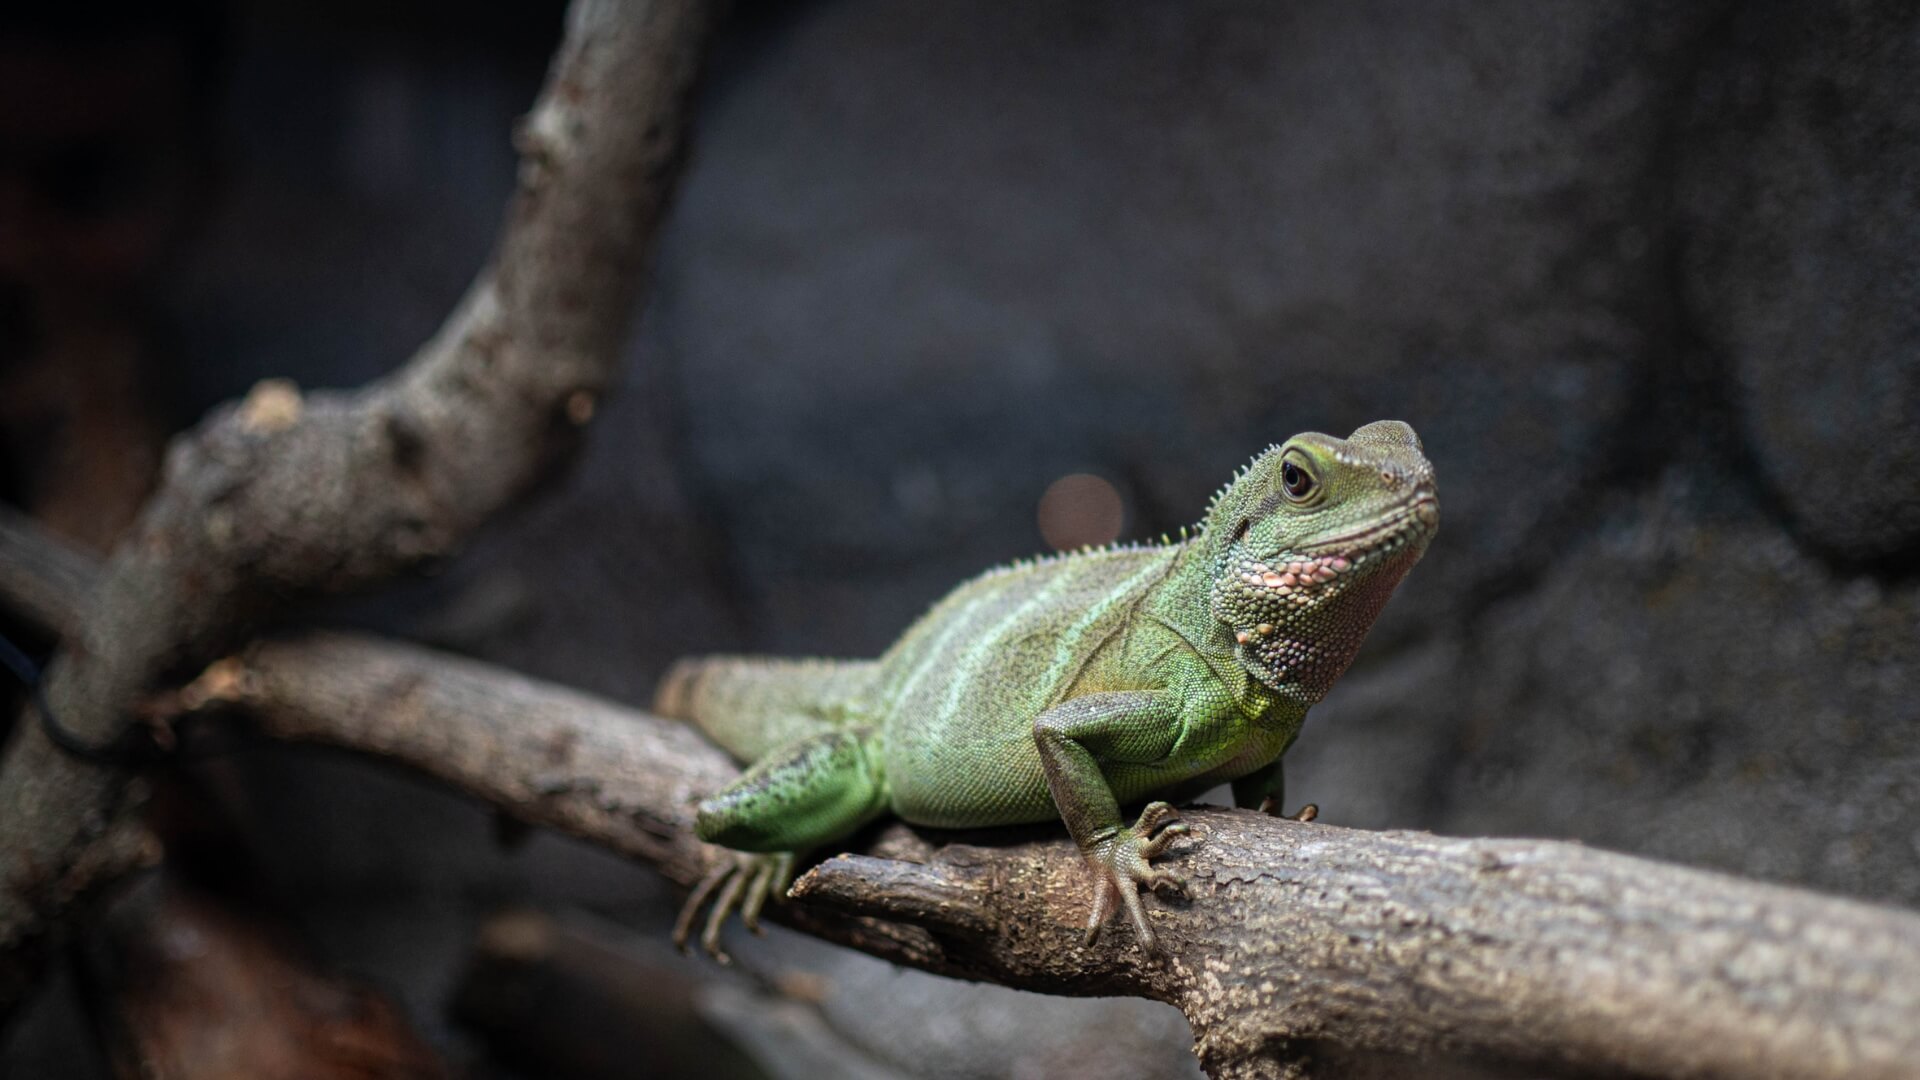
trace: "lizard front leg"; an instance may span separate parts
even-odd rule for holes
[[[1151,867],[1151,861],[1188,830],[1167,802],[1148,804],[1133,827],[1126,826],[1102,765],[1110,764],[1148,765],[1168,759],[1182,730],[1180,699],[1170,691],[1118,691],[1085,695],[1061,703],[1041,714],[1034,723],[1034,734],[1053,801],[1092,871],[1095,896],[1085,941],[1092,944],[1117,902],[1126,908],[1142,948],[1151,953],[1155,941],[1138,892],[1139,886],[1184,888],[1178,876]]]
[[[847,835],[885,811],[889,799],[873,731],[861,728],[831,730],[800,737],[768,754],[731,785],[699,803],[695,832],[703,840],[733,849],[739,854],[703,879],[684,906],[674,932],[674,943],[684,947],[701,908],[712,898],[711,910],[700,940],[707,953],[725,962],[718,939],[725,920],[737,907],[749,928],[758,931],[758,916],[766,900],[785,894],[799,854]]]

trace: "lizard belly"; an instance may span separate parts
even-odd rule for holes
[[[1047,785],[1032,727],[1037,710],[984,714],[977,707],[963,723],[935,730],[923,725],[902,722],[888,726],[887,756],[893,812],[910,823],[936,827],[977,827],[1055,821],[1061,816]],[[1100,761],[1101,771],[1117,801],[1123,806],[1156,797],[1186,797],[1251,773],[1275,760],[1292,740],[1292,733],[1256,729],[1213,740],[1211,747],[1189,743],[1163,761],[1148,763]]]
[[[895,814],[910,823],[935,827],[964,828],[1048,822],[1060,817],[1047,786],[1038,751],[1029,730],[1024,736],[960,745],[906,747],[915,764],[901,779],[889,785]]]
[[[1050,706],[1071,695],[1147,686],[1153,672],[1129,670],[1119,662],[1128,640],[1133,599],[1167,571],[1168,550],[1121,551],[980,579],[952,595],[884,657],[876,697],[884,717],[885,758],[894,812],[909,822],[940,827],[973,827],[1050,821],[1058,818],[1032,731],[1035,719]]]

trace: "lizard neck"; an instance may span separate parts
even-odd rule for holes
[[[1400,573],[1384,574],[1363,584],[1330,624],[1293,623],[1277,614],[1272,623],[1275,633],[1265,644],[1286,653],[1289,642],[1306,661],[1292,663],[1290,671],[1261,663],[1214,610],[1215,592],[1223,569],[1200,535],[1177,544],[1167,573],[1152,589],[1145,603],[1158,619],[1177,629],[1217,671],[1233,673],[1241,708],[1264,723],[1276,722],[1296,725],[1310,707],[1318,703],[1351,661],[1375,615],[1399,579]]]
[[[1145,607],[1161,620],[1174,628],[1206,656],[1231,658],[1233,641],[1229,632],[1209,613],[1213,574],[1202,536],[1194,536],[1171,546],[1171,564],[1166,574],[1154,585],[1145,601]]]
[[[1284,742],[1291,742],[1320,694],[1297,682],[1284,682],[1279,686],[1269,686],[1243,664],[1231,629],[1213,616],[1213,558],[1200,538],[1193,538],[1179,546],[1167,575],[1146,599],[1146,607],[1166,625],[1173,626],[1226,683],[1242,715],[1265,730],[1284,733]]]
[[[1158,619],[1177,630],[1215,670],[1226,676],[1243,711],[1260,723],[1297,726],[1309,707],[1323,696],[1298,683],[1270,686],[1253,677],[1242,662],[1232,630],[1212,614],[1212,594],[1217,573],[1202,534],[1175,544],[1167,574],[1151,589],[1144,607]]]

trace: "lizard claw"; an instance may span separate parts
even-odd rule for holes
[[[1155,801],[1145,806],[1132,831],[1144,836],[1151,836],[1179,820],[1177,811],[1170,803],[1163,801]]]
[[[1272,796],[1267,796],[1262,801],[1258,809],[1260,813],[1301,822],[1312,822],[1318,817],[1318,809],[1317,804],[1311,803],[1304,804],[1300,810],[1293,814],[1285,814]]]
[[[768,899],[782,900],[792,879],[795,860],[793,853],[764,854],[732,852],[730,860],[722,863],[699,882],[680,911],[674,927],[672,939],[675,947],[685,951],[696,919],[712,897],[712,904],[699,939],[702,950],[720,964],[731,964],[731,958],[720,945],[720,934],[728,916],[737,909],[748,929],[756,934],[764,933],[758,919]]]
[[[1178,819],[1177,811],[1167,802],[1154,802],[1145,808],[1133,828],[1116,828],[1083,852],[1094,877],[1095,898],[1083,944],[1090,946],[1096,941],[1104,924],[1113,916],[1117,907],[1125,909],[1142,949],[1148,953],[1154,952],[1155,940],[1139,891],[1141,886],[1186,896],[1185,881],[1177,874],[1151,866],[1150,860],[1164,853],[1176,838],[1191,834],[1191,827]]]
[[[1183,822],[1177,822],[1167,825],[1141,846],[1140,855],[1145,859],[1150,860],[1161,855],[1172,845],[1173,841],[1181,837],[1190,835],[1192,831],[1191,826]],[[1160,876],[1171,877],[1164,872],[1155,871]]]

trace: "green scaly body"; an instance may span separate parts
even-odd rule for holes
[[[752,768],[737,782],[701,805],[698,831],[711,842],[758,855],[719,872],[692,899],[678,935],[715,888],[722,889],[703,938],[712,952],[727,911],[742,900],[751,923],[769,891],[782,887],[795,855],[841,838],[883,813],[925,826],[969,828],[1064,819],[1097,877],[1090,937],[1118,905],[1126,907],[1144,947],[1152,938],[1137,886],[1177,886],[1177,879],[1149,864],[1184,829],[1166,803],[1154,803],[1128,828],[1118,807],[1155,795],[1179,800],[1232,780],[1239,805],[1272,804],[1281,794],[1280,760],[1309,711],[1347,666],[1389,593],[1420,555],[1438,522],[1432,472],[1410,427],[1388,420],[1363,427],[1347,440],[1306,433],[1260,455],[1217,496],[1199,531],[1176,542],[1085,551],[993,570],[960,586],[920,619],[877,661],[794,661],[722,656],[681,662],[662,685],[656,711],[691,720]]]

